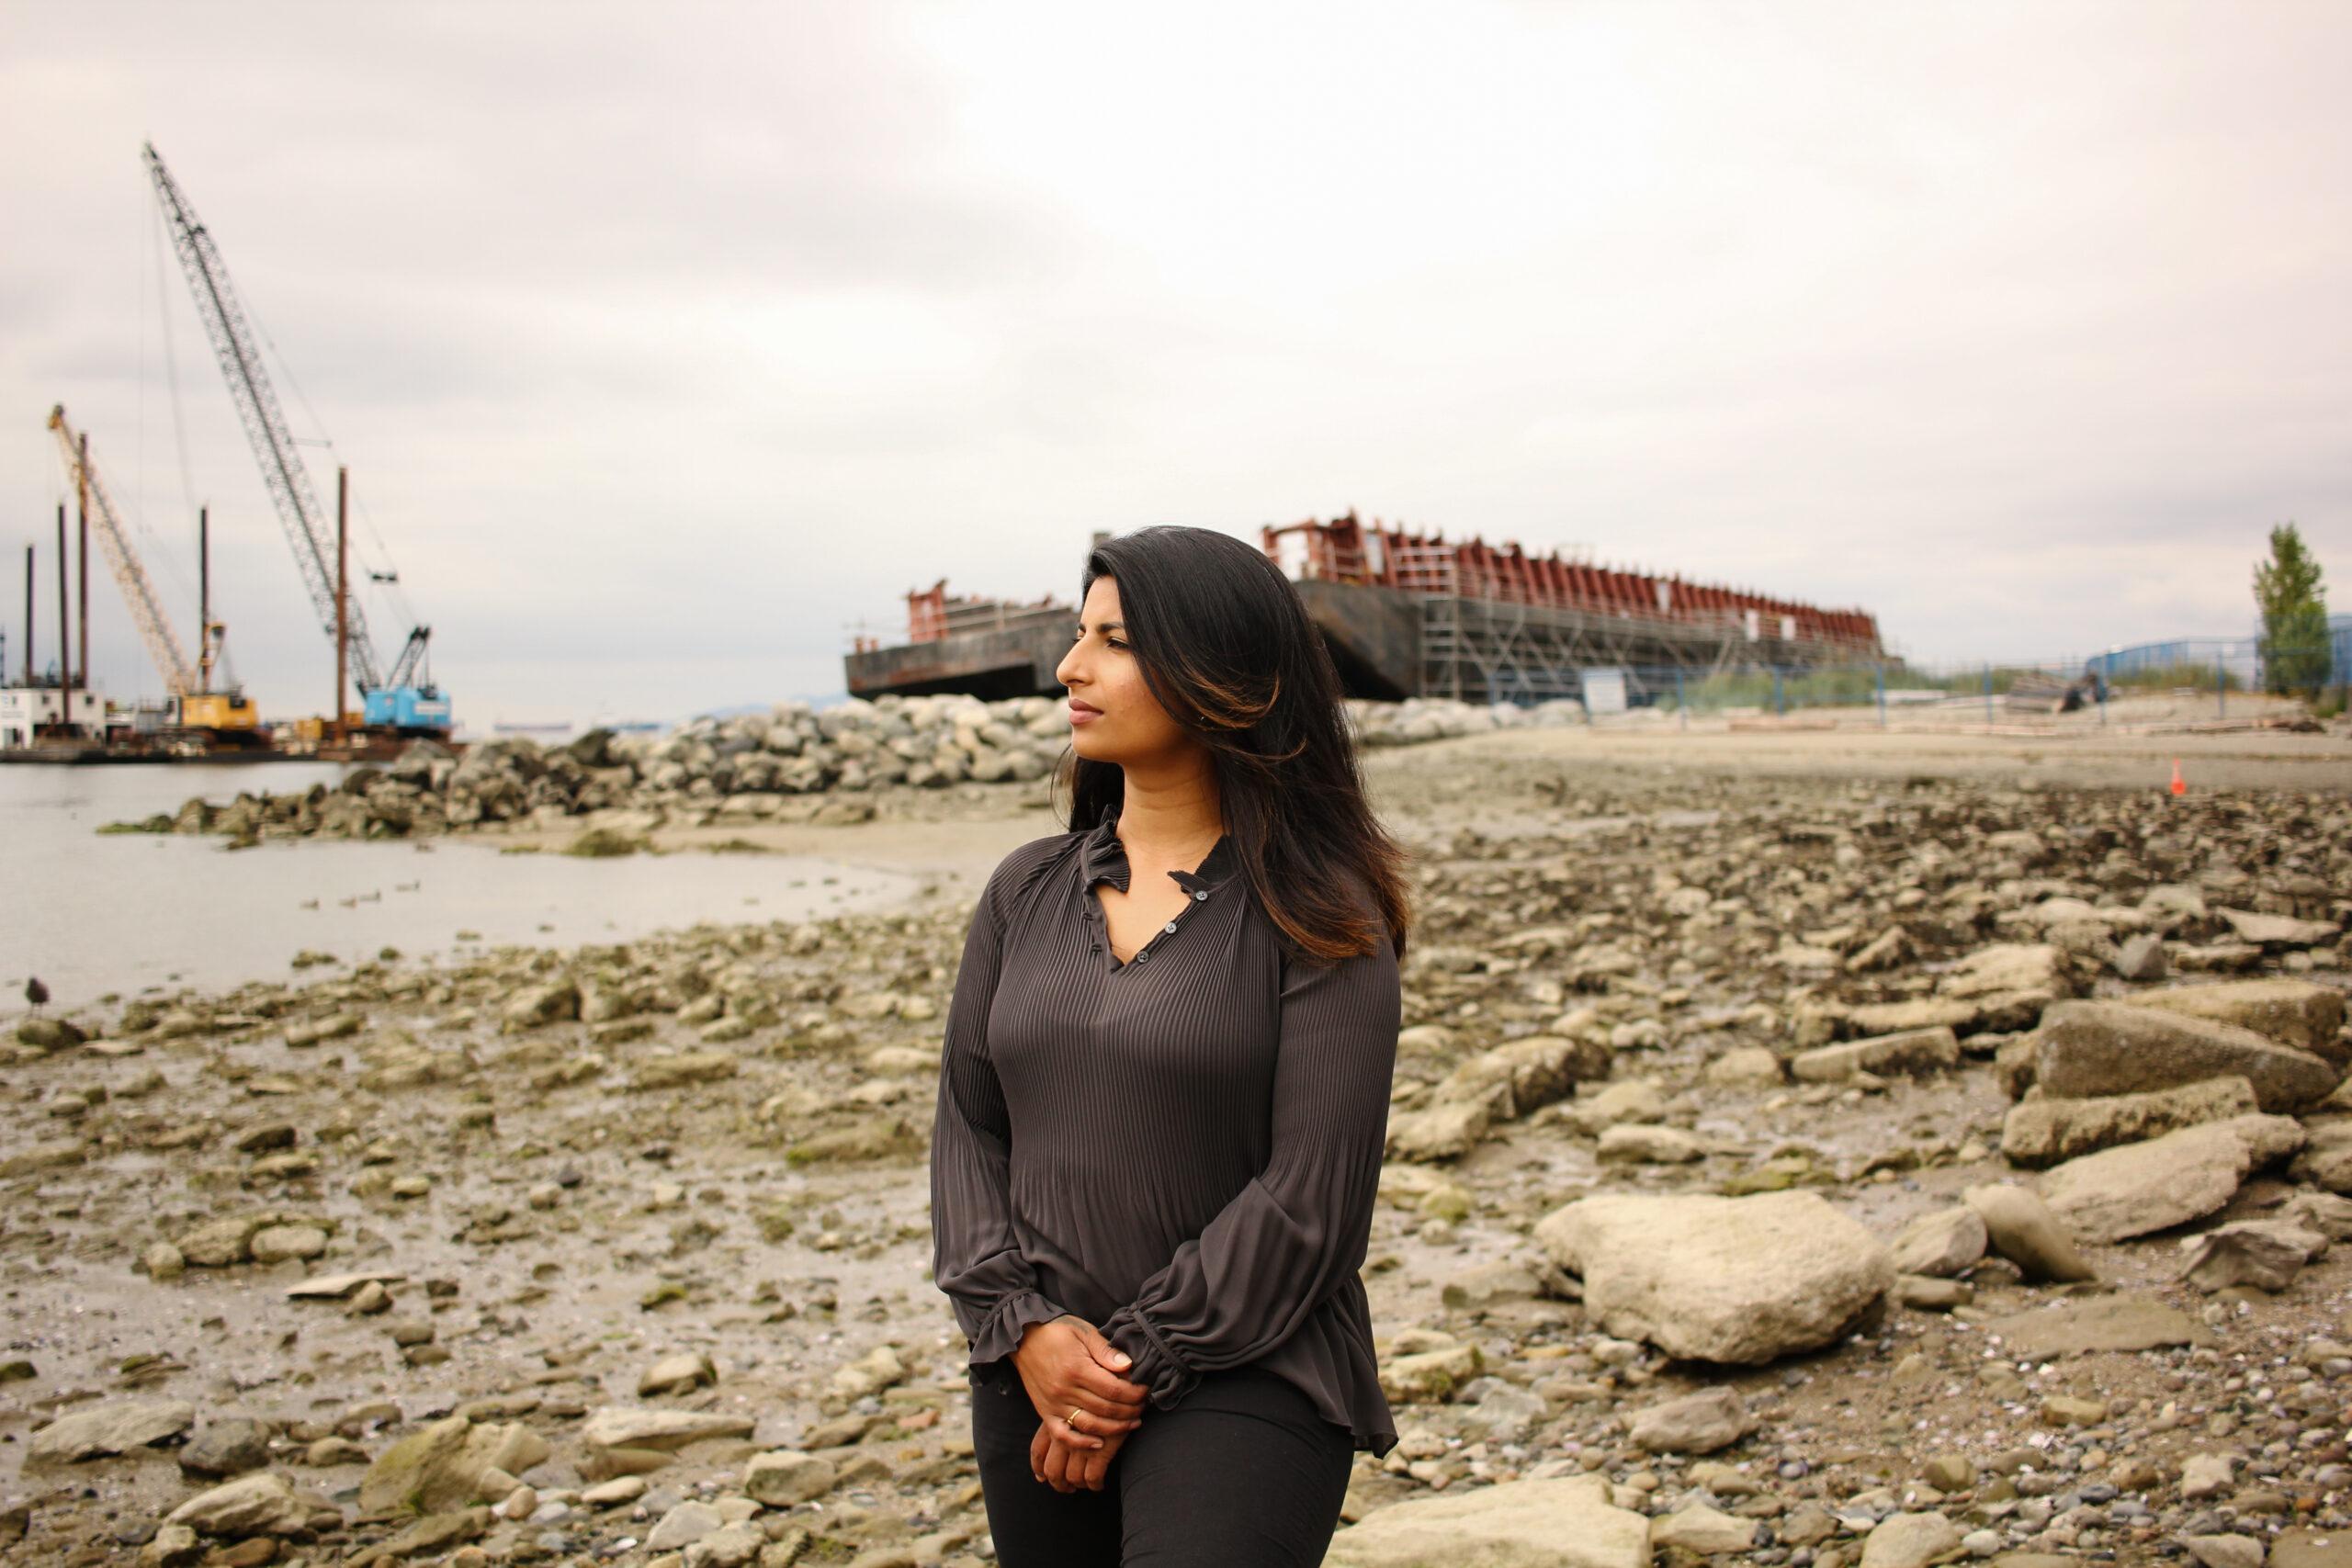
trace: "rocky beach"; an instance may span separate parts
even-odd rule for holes
[[[1558,723],[1498,730],[1442,716],[1365,755],[1380,808],[1413,851],[1418,908],[1380,1208],[1364,1269],[1400,1445],[1360,1460],[1332,1563],[1825,1568],[2181,1560],[2218,1568],[2352,1564],[2352,1196],[2343,926],[2352,908],[2352,749],[2339,734],[2189,745],[2197,788],[2170,796],[2153,750],[1955,739],[1752,736],[1611,741]],[[968,1452],[962,1342],[930,1280],[924,1166],[940,1028],[977,880],[1002,848],[1053,829],[1045,775],[1058,741],[1026,708],[938,701],[844,719],[783,707],[671,737],[417,753],[338,788],[192,806],[147,828],[242,840],[492,833],[511,849],[590,855],[784,849],[926,870],[922,895],[880,913],[702,926],[616,944],[413,955],[293,953],[282,982],[61,1001],[11,1024],[0,1114],[8,1344],[0,1381],[0,1557],[73,1564],[608,1563],[705,1568],[985,1563],[992,1554]]]
[[[391,766],[356,768],[332,787],[321,782],[300,792],[242,793],[225,804],[193,797],[177,811],[110,826],[111,832],[217,833],[245,848],[267,839],[424,839],[450,832],[580,829],[571,852],[598,856],[630,852],[653,829],[668,826],[850,825],[875,818],[875,795],[946,790],[960,784],[1039,784],[1049,776],[1068,740],[1064,708],[1042,696],[987,703],[967,696],[906,698],[889,694],[871,704],[855,698],[819,711],[804,702],[781,703],[768,712],[699,718],[661,737],[594,730],[557,748],[503,737],[455,753],[428,740],[413,743]],[[1350,704],[1355,729],[1365,746],[1413,745],[1502,729],[1556,728],[1582,719],[1581,705],[1565,701],[1525,709],[1417,701],[1401,705]]]

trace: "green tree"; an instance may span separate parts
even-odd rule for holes
[[[2314,693],[2330,680],[2330,654],[2322,568],[2302,542],[2297,526],[2290,521],[2270,531],[2271,558],[2256,565],[2252,585],[2263,622],[2263,651],[2267,687],[2274,693]]]

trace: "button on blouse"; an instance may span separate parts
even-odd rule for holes
[[[1378,1382],[1362,1268],[1377,1188],[1399,1015],[1398,973],[1391,948],[1323,966],[1289,958],[1241,881],[1229,842],[1221,842],[1194,874],[1171,874],[1193,902],[1123,965],[1109,954],[1096,886],[1128,886],[1129,868],[1114,823],[1023,846],[997,868],[975,912],[946,1028],[933,1157],[934,1271],[981,1366],[1012,1354],[1028,1326],[1071,1312],[1098,1325],[1160,1408],[1177,1404],[1204,1373],[1252,1364],[1287,1379],[1362,1447],[1385,1453],[1396,1438]]]

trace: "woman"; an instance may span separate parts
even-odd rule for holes
[[[1295,591],[1262,555],[1227,535],[1167,526],[1101,543],[1088,559],[1079,636],[1057,672],[1069,691],[1071,832],[1025,846],[999,865],[976,911],[947,1025],[932,1170],[936,1276],[971,1344],[975,1446],[995,1546],[1004,1568],[1318,1563],[1336,1524],[1355,1450],[1385,1452],[1396,1439],[1377,1378],[1361,1269],[1377,1187],[1400,1008],[1396,960],[1407,921],[1398,853],[1364,801],[1329,660]]]

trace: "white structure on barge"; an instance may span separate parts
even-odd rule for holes
[[[0,750],[28,750],[44,731],[54,734],[56,726],[73,726],[77,739],[102,739],[108,720],[107,703],[103,694],[81,688],[63,690],[54,685],[0,687]]]

